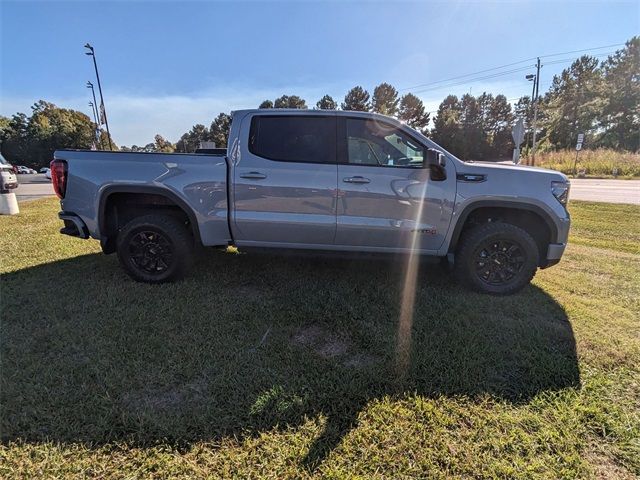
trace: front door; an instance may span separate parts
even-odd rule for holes
[[[336,227],[336,188],[337,176],[336,153],[336,125],[335,114],[310,114],[306,115],[266,114],[256,114],[242,121],[240,137],[249,140],[241,148],[239,158],[233,167],[234,183],[234,220],[238,245],[248,245],[287,244],[292,246],[333,245]]]
[[[338,199],[336,245],[358,246],[373,249],[389,249],[400,251],[407,249],[436,250],[442,245],[449,226],[456,188],[454,168],[449,161],[447,167],[431,167],[426,164],[426,147],[404,129],[376,119],[339,117],[338,122]]]

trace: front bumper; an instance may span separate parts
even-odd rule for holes
[[[83,220],[77,215],[71,212],[61,211],[58,215],[60,219],[64,221],[64,227],[60,231],[61,234],[67,235],[84,239],[89,239],[89,234],[88,229]]]
[[[547,254],[546,261],[541,267],[542,269],[550,267],[557,264],[560,260],[563,254],[566,247],[566,243],[560,243],[556,244],[549,244]]]

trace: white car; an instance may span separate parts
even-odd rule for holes
[[[20,174],[34,174],[38,173],[33,169],[22,165],[18,165],[20,166],[17,166],[17,173]]]
[[[13,189],[17,188],[18,184],[17,177],[13,170],[12,165],[7,162],[0,153],[0,190],[2,193],[6,193]]]
[[[50,168],[46,168],[45,170],[44,168],[44,173],[46,177],[46,178],[51,179],[51,170]]]

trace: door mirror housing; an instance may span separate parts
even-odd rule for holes
[[[435,166],[444,167],[446,164],[446,159],[445,155],[441,152],[437,150],[433,149],[427,149],[426,154],[426,166]]]

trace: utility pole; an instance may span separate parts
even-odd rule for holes
[[[535,92],[533,101],[534,103],[534,112],[533,127],[532,150],[531,149],[532,164],[534,167],[535,163],[536,135],[537,133],[536,129],[537,123],[538,106],[539,86],[540,72],[541,64],[539,56],[537,59],[537,69],[535,81],[534,80]]]
[[[104,116],[104,120],[108,136],[109,149],[112,150],[112,146],[110,133],[108,121],[106,112],[106,108],[104,102],[98,70],[94,49],[89,43],[86,43],[85,46],[90,52],[85,52],[85,54],[92,57],[99,89],[99,93],[101,98],[101,102],[99,112]]]

